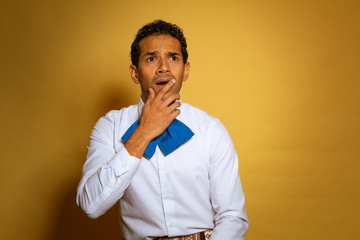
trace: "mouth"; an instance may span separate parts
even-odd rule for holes
[[[156,80],[155,84],[158,86],[162,86],[166,85],[169,81],[173,79],[172,77],[169,77],[165,78],[160,78]]]
[[[156,85],[160,86],[167,85],[165,84],[169,81],[164,81],[156,83]]]

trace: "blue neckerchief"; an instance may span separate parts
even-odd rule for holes
[[[158,144],[161,149],[165,156],[169,154],[191,138],[194,134],[189,127],[180,121],[176,119],[175,118],[171,124],[168,127],[162,134],[152,140],[147,147],[144,154],[146,157],[151,158],[154,154]],[[129,139],[134,130],[138,127],[139,120],[132,124],[126,132],[122,137],[122,139],[125,143]]]

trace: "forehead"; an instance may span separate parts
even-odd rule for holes
[[[179,40],[169,35],[150,35],[141,40],[139,44],[140,50],[140,55],[146,54],[146,53],[150,52],[154,52],[156,51],[161,52],[165,51],[166,52],[177,52],[181,55],[181,46]]]

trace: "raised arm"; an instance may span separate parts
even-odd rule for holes
[[[133,133],[126,143],[116,152],[114,148],[114,124],[111,113],[100,119],[94,128],[91,135],[88,150],[87,160],[83,168],[82,178],[79,184],[77,192],[77,203],[89,217],[96,218],[104,213],[116,203],[123,195],[138,167],[145,150],[150,141],[159,135],[168,127],[175,117],[179,115],[180,111],[176,109],[181,104],[175,101],[179,99],[179,94],[170,93],[170,89],[174,86],[175,81],[169,81],[159,92],[156,96],[152,88],[148,90],[150,94],[144,106],[141,114],[139,127]]]

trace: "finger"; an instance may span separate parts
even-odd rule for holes
[[[179,109],[175,109],[173,112],[172,111],[170,115],[172,118],[172,120],[176,118],[181,112]]]
[[[162,100],[162,99],[167,92],[175,85],[176,81],[177,80],[173,79],[171,80],[165,84],[165,85],[159,92],[156,97],[160,100]]]
[[[169,106],[168,109],[169,113],[171,114],[175,111],[181,106],[181,103],[179,102],[175,102]]]
[[[149,94],[147,99],[145,105],[149,104],[155,97],[155,93],[153,89],[151,88],[149,88]]]
[[[169,106],[171,104],[175,101],[180,99],[180,95],[176,93],[177,94],[172,94],[165,99],[164,98],[163,102],[165,106]]]

